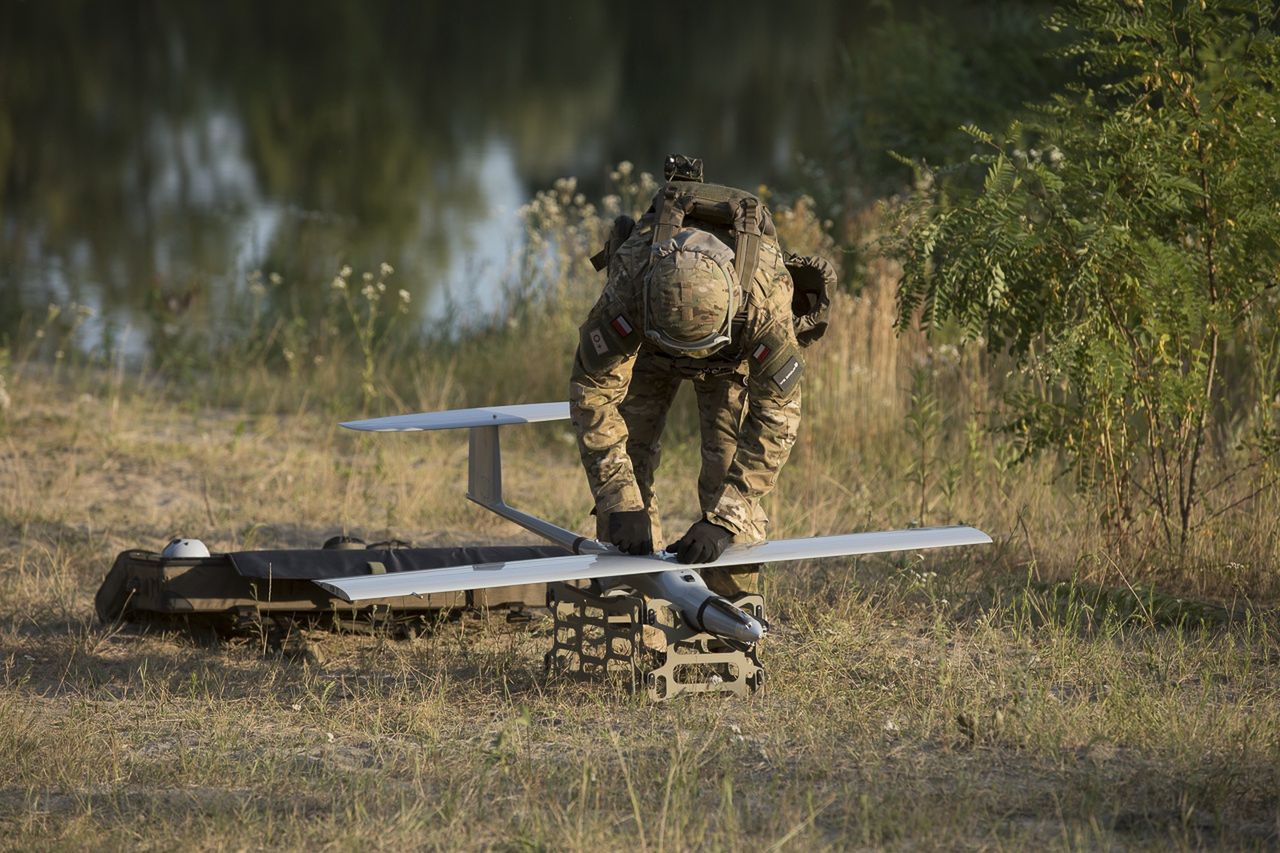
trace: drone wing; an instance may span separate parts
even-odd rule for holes
[[[352,430],[379,432],[405,432],[487,427],[533,423],[569,419],[569,402],[541,403],[497,406],[401,415],[345,422],[339,425]]]
[[[665,552],[649,556],[630,556],[612,552],[484,564],[316,581],[321,587],[349,602],[504,586],[634,575],[664,571],[680,566],[675,557]],[[751,545],[731,546],[718,560],[694,568],[803,560],[992,543],[989,536],[972,527],[957,526],[848,534],[767,542]]]

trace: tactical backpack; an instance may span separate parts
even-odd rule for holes
[[[745,311],[758,261],[762,238],[768,238],[777,244],[777,234],[771,214],[757,196],[743,190],[702,181],[702,160],[673,155],[667,159],[665,171],[667,182],[657,194],[643,218],[654,222],[651,245],[658,245],[672,238],[685,226],[706,227],[719,237],[727,236],[734,254],[735,272],[743,288],[744,297],[741,311]],[[830,292],[837,282],[831,263],[818,256],[786,255],[785,265],[792,277],[794,288],[792,307],[797,342],[805,348],[822,337],[829,324]],[[602,250],[589,260],[597,271],[605,270],[614,254],[636,228],[636,222],[629,215],[615,218]]]

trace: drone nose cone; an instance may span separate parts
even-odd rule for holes
[[[626,577],[626,582],[645,595],[669,601],[677,608],[690,625],[728,640],[749,644],[759,641],[765,633],[763,625],[748,613],[708,589],[700,575],[688,569],[678,569]]]
[[[764,629],[760,622],[739,608],[722,598],[717,597],[707,601],[700,615],[701,627],[708,632],[727,639],[749,644],[759,641],[764,636]]]

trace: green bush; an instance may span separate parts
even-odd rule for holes
[[[1180,549],[1200,523],[1248,500],[1253,488],[1265,488],[1276,445],[1276,274],[1280,266],[1280,102],[1280,47],[1275,34],[1278,11],[1266,2],[1113,3],[1108,0],[1082,0],[1049,18],[1049,27],[1074,35],[1064,55],[1079,62],[1079,78],[1000,137],[972,125],[965,129],[986,151],[972,159],[985,168],[985,182],[976,193],[940,192],[939,172],[920,164],[919,190],[900,208],[901,226],[886,248],[905,268],[899,295],[899,323],[954,324],[1015,361],[1022,379],[1008,397],[1012,423],[1033,447],[1063,450],[1083,483],[1103,498],[1111,523],[1132,530],[1137,522]],[[1201,481],[1210,454],[1230,461],[1218,483]]]

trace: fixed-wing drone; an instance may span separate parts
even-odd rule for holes
[[[569,419],[568,402],[478,408],[377,418],[343,423],[349,429],[379,432],[396,432],[469,429],[468,499],[571,552],[564,556],[322,580],[319,585],[349,602],[525,584],[591,580],[601,591],[625,585],[648,597],[669,600],[689,624],[731,642],[750,644],[762,638],[765,628],[758,619],[707,588],[696,568],[791,561],[992,543],[988,535],[972,527],[959,526],[856,533],[730,546],[716,561],[699,565],[681,566],[674,555],[664,551],[646,556],[625,555],[610,545],[576,533],[509,506],[503,498],[499,431],[502,426]]]

